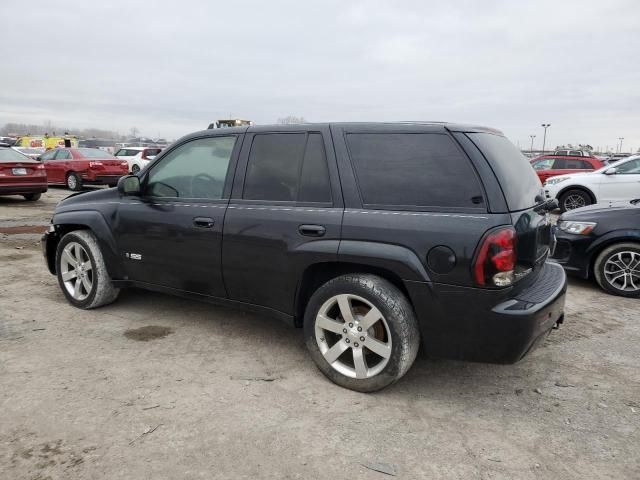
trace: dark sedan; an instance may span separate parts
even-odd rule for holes
[[[557,243],[553,259],[562,265],[567,272],[573,273],[583,278],[593,278],[606,291],[613,294],[628,297],[640,297],[640,199],[624,202],[607,206],[594,205],[566,212],[559,218],[556,230]]]

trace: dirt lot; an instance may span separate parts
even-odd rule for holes
[[[378,394],[360,394],[335,387],[318,372],[305,352],[301,331],[291,329],[273,319],[137,290],[124,291],[117,303],[91,312],[74,309],[64,299],[53,276],[46,271],[37,241],[57,202],[69,192],[53,188],[38,202],[29,204],[17,198],[0,198],[0,479],[335,478],[390,479],[370,468],[394,469],[398,478],[514,479],[640,479],[640,301],[608,296],[588,282],[571,280],[565,324],[540,348],[518,365],[502,366],[433,360],[421,355],[405,379]]]

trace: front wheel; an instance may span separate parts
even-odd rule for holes
[[[30,201],[38,201],[41,197],[41,193],[30,193],[24,195],[25,200]]]
[[[131,169],[131,173],[134,174],[135,174],[139,173],[140,169],[140,167],[136,164],[134,164]]]
[[[566,212],[566,211],[575,209],[590,205],[593,203],[591,198],[589,194],[585,191],[576,189],[572,189],[562,194],[559,200],[560,208],[562,213]]]
[[[640,244],[634,243],[620,243],[611,246],[603,250],[598,256],[594,264],[594,275],[597,282],[601,288],[612,294],[627,297],[640,297]]]
[[[346,388],[362,392],[370,392],[382,389],[400,379],[414,362],[419,348],[420,338],[417,321],[410,303],[401,291],[385,279],[370,274],[349,274],[331,280],[319,288],[312,296],[307,306],[304,321],[305,342],[313,360],[322,373],[335,383]]]
[[[119,294],[119,290],[112,285],[103,257],[95,236],[89,230],[78,230],[66,234],[59,242],[56,253],[56,271],[59,285],[68,301],[77,308],[88,309],[95,308],[113,302]]]

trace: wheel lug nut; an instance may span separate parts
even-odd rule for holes
[[[360,339],[360,341],[364,342],[365,341],[365,337],[363,336],[361,336]]]
[[[348,338],[344,341],[346,341],[346,343],[350,343],[350,340]]]
[[[343,329],[343,333],[347,333],[347,329],[345,329],[347,328]]]
[[[355,343],[354,344],[355,347],[359,347],[359,345],[357,342]]]
[[[352,328],[353,327],[353,323],[349,323],[349,327]]]
[[[357,330],[360,332],[362,331],[362,327],[358,326]]]

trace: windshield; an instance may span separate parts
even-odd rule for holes
[[[87,148],[80,148],[76,150],[85,158],[102,159],[115,159],[115,157],[109,153],[105,151],[97,149]]]
[[[9,148],[0,148],[0,162],[19,162],[32,163],[35,161],[30,158],[24,155],[13,149]]]
[[[611,168],[619,168],[626,163],[639,159],[640,159],[640,155],[633,155],[635,156],[626,157],[626,158],[615,161],[615,165],[606,165],[599,169],[591,173],[602,173],[607,170]]]

